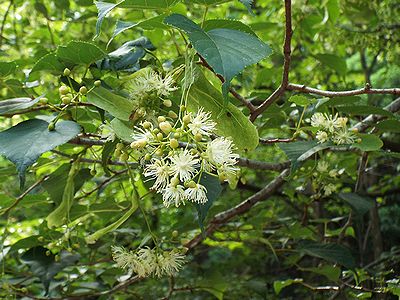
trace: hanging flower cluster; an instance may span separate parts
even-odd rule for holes
[[[185,256],[182,252],[182,250],[176,249],[169,251],[164,251],[157,248],[151,249],[147,247],[138,249],[135,251],[129,251],[122,247],[118,246],[112,246],[112,256],[118,267],[128,270],[135,273],[140,277],[156,276],[158,277],[175,275],[182,267],[185,262]]]
[[[220,180],[232,183],[236,180],[237,174],[239,169],[235,166],[239,157],[234,151],[234,145],[232,141],[223,137],[212,139],[211,135],[215,130],[215,123],[211,119],[211,114],[200,108],[196,114],[186,112],[183,107],[180,117],[176,120],[170,117],[159,116],[156,124],[146,121],[135,127],[135,131],[132,136],[134,140],[131,144],[132,148],[138,150],[144,165],[144,176],[154,180],[152,188],[163,196],[163,203],[168,208],[172,203],[177,207],[187,201],[204,204],[208,200],[206,187],[200,183],[203,172],[217,176]]]
[[[316,134],[316,137],[319,143],[323,143],[328,141],[332,141],[335,145],[349,144],[353,144],[357,139],[354,133],[348,129],[347,125],[348,119],[345,117],[340,117],[339,118],[337,114],[334,116],[317,112],[311,118],[311,126],[315,127],[319,129]]]
[[[155,113],[159,110],[161,104],[169,108],[172,104],[171,100],[165,99],[174,91],[178,89],[174,86],[174,81],[171,74],[166,75],[164,78],[159,74],[150,68],[145,68],[135,74],[136,76],[129,84],[130,95],[133,105],[133,120],[137,120],[144,117],[149,120],[153,118]]]
[[[317,198],[328,197],[333,193],[337,191],[337,186],[335,183],[340,175],[342,175],[345,169],[332,169],[327,161],[322,160],[318,162],[315,171],[312,175],[313,181],[313,187],[317,193],[312,198]]]

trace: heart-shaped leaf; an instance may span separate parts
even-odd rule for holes
[[[0,154],[3,155],[15,164],[19,173],[21,187],[23,187],[25,179],[25,170],[30,166],[44,153],[54,148],[67,142],[79,134],[80,130],[80,126],[76,123],[71,121],[61,121],[56,124],[55,130],[51,131],[48,130],[48,122],[37,119],[32,119],[20,123],[15,126],[0,133]]]

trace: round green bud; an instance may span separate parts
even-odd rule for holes
[[[175,178],[172,178],[171,183],[172,186],[176,187],[180,182],[178,178],[177,177],[173,177]]]
[[[163,139],[163,134],[162,133],[158,133],[157,136],[157,140],[162,141]]]
[[[171,119],[176,119],[178,116],[174,111],[170,110],[168,113],[168,117],[173,118]]]
[[[176,132],[175,134],[174,132],[174,138],[178,138],[177,139],[181,138],[182,134],[180,132]]]
[[[183,119],[183,123],[186,125],[190,123],[191,121],[191,116],[188,114],[184,116]]]
[[[65,76],[69,76],[71,73],[70,69],[66,68],[65,68],[63,72],[64,77]]]
[[[174,149],[178,148],[179,147],[179,143],[177,139],[171,139],[170,142],[170,147]]]
[[[69,93],[70,91],[70,89],[66,86],[62,85],[64,86],[59,87],[59,92],[61,95],[65,95]]]
[[[155,153],[156,155],[161,157],[163,154],[163,150],[161,149],[157,149]]]
[[[79,91],[82,95],[86,95],[88,91],[88,89],[84,86],[82,86],[79,90]]]
[[[182,112],[186,110],[186,107],[183,105],[180,106],[180,111]]]
[[[48,126],[48,130],[50,131],[54,131],[55,129],[55,123],[54,122],[50,122]]]
[[[120,160],[125,161],[127,161],[129,157],[128,153],[122,153],[120,156]]]
[[[166,118],[163,116],[159,116],[157,119],[159,123],[166,121]]]
[[[196,188],[197,184],[192,180],[189,182],[188,182],[187,186],[190,188]]]
[[[164,133],[168,135],[172,130],[172,126],[171,126],[170,122],[166,121],[162,121],[164,122],[159,123],[159,127]]]
[[[45,97],[41,97],[43,98],[40,98],[39,103],[42,104],[47,104],[48,100],[49,99]]]
[[[121,150],[124,148],[124,144],[122,143],[117,143],[116,148],[116,149]]]
[[[142,127],[145,129],[150,129],[152,125],[150,122],[146,121],[144,123],[143,121]]]
[[[42,236],[40,236],[36,239],[40,242],[43,242],[44,241],[44,237]]]
[[[177,238],[179,234],[180,233],[176,230],[175,229],[172,233],[172,237],[175,238]]]
[[[144,157],[144,158],[146,161],[150,161],[152,157],[151,154],[147,153]]]
[[[152,130],[153,134],[155,134],[155,135],[159,133],[161,131],[157,128],[156,127],[153,131]]]
[[[96,169],[91,169],[90,171],[90,175],[95,176],[97,173]]]
[[[94,80],[94,86],[97,87],[101,86],[101,81],[100,80],[96,80],[95,82]]]
[[[199,133],[197,133],[194,137],[194,139],[198,142],[200,142],[202,140],[203,136]]]
[[[121,150],[117,149],[116,149],[114,153],[116,157],[117,156],[120,156],[121,154]]]
[[[169,108],[170,107],[172,106],[172,101],[170,100],[164,100],[163,103],[164,106]]]
[[[66,105],[71,103],[71,98],[68,96],[63,96],[61,99],[62,103],[65,104],[66,104]]]

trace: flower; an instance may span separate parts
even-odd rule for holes
[[[194,174],[196,170],[194,169],[198,166],[199,160],[193,156],[190,152],[185,149],[185,150],[181,151],[176,154],[175,154],[169,159],[171,160],[170,175],[175,175],[179,177],[180,181],[185,182],[193,178]]]
[[[206,195],[207,191],[205,187],[203,185],[194,183],[194,185],[187,188],[184,193],[186,198],[191,201],[194,202],[203,204],[207,202],[209,200],[208,199]]]
[[[154,141],[154,137],[151,131],[147,129],[143,129],[137,126],[134,127],[135,132],[131,134],[131,136],[134,141],[133,143],[136,145],[144,145],[150,142]]]
[[[176,208],[180,206],[180,204],[185,204],[185,195],[183,187],[181,185],[177,185],[169,184],[163,191],[163,202],[164,206],[168,207],[172,204],[175,204]]]
[[[153,188],[157,190],[164,189],[169,183],[169,176],[170,168],[168,164],[162,159],[153,159],[150,164],[147,165],[144,171],[144,176],[148,177],[152,177],[152,179],[155,179],[155,184],[154,182]]]
[[[346,129],[348,128],[344,128],[335,132],[333,138],[333,142],[338,145],[345,144],[351,144],[355,142],[355,135],[351,132]]]
[[[185,256],[180,253],[177,249],[173,249],[171,252],[165,251],[161,254],[157,255],[158,265],[159,267],[158,274],[156,273],[159,277],[163,275],[173,276],[174,275],[182,268],[182,264],[184,264],[185,260]]]
[[[321,113],[315,113],[311,118],[311,126],[316,127],[324,127],[326,121],[324,115]]]
[[[145,277],[149,275],[152,271],[149,264],[145,261],[140,258],[137,253],[135,253],[128,251],[122,247],[112,246],[112,256],[118,267],[124,268],[136,273],[140,277]]]
[[[193,135],[199,134],[203,135],[208,136],[215,130],[216,123],[211,120],[210,121],[211,114],[210,112],[204,113],[202,106],[198,111],[196,117],[192,119],[188,126],[191,131]]]
[[[318,141],[318,143],[323,143],[329,140],[328,135],[325,131],[320,130],[318,131],[317,132],[316,137]]]
[[[223,137],[220,137],[208,143],[206,151],[207,156],[212,164],[217,165],[233,165],[237,163],[238,155],[232,151],[233,145],[232,141]]]
[[[114,130],[111,126],[112,125],[107,124],[104,124],[100,125],[100,127],[101,131],[102,129],[101,138],[106,139],[106,141],[114,141],[116,137],[116,134]]]
[[[329,164],[325,161],[319,161],[317,165],[317,170],[318,172],[323,173],[328,172],[329,166]]]
[[[327,185],[323,187],[324,192],[324,196],[328,196],[330,195],[337,190],[336,186],[334,184],[331,183],[327,184]]]

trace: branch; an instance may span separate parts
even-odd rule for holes
[[[0,46],[1,48],[3,37],[3,33],[7,17],[11,8],[13,4],[14,0],[10,0],[9,6],[7,8],[4,15],[0,29]]]
[[[354,90],[340,91],[327,91],[309,87],[302,85],[289,83],[286,90],[297,91],[304,93],[308,93],[328,97],[339,97],[359,95],[366,94],[387,94],[400,95],[400,88],[373,89],[368,85],[363,88]]]
[[[250,116],[250,119],[253,123],[257,117],[279,98],[283,95],[287,88],[289,81],[289,73],[291,58],[291,41],[293,33],[292,27],[291,4],[291,0],[285,0],[285,36],[283,48],[284,60],[281,85],[259,106],[255,110]]]
[[[203,234],[200,234],[195,237],[184,246],[190,249],[193,248],[199,244],[204,238],[210,235],[218,228],[234,217],[243,214],[248,211],[257,203],[265,200],[272,196],[284,183],[284,177],[289,174],[289,170],[285,169],[282,173],[267,185],[261,190],[234,207],[220,213],[213,217],[209,225]]]
[[[238,161],[238,165],[244,167],[250,168],[253,169],[266,170],[277,171],[281,171],[289,167],[291,162],[287,161],[282,163],[268,163],[260,161],[252,160],[250,160],[246,158],[240,158]]]

